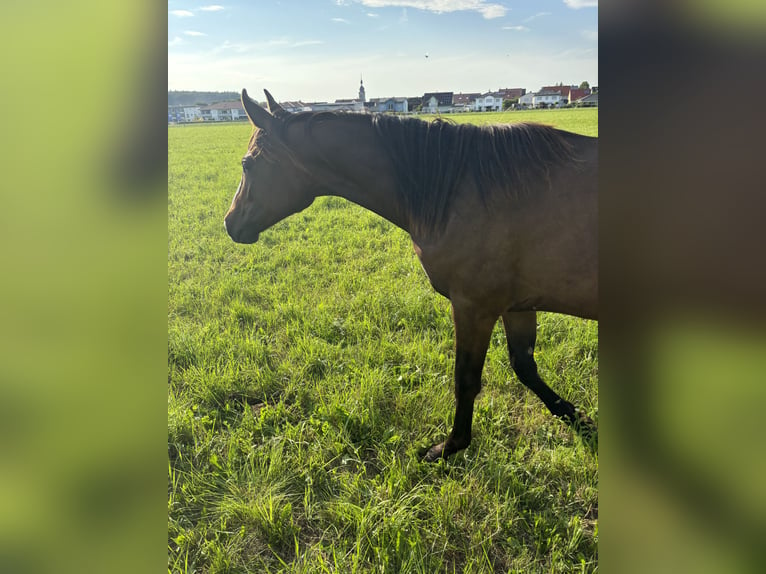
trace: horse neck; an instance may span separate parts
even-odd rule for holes
[[[409,225],[406,209],[398,193],[392,164],[387,155],[378,143],[371,123],[364,117],[331,116],[326,119],[318,119],[307,129],[301,125],[294,141],[300,142],[304,157],[309,158],[305,165],[316,179],[320,189],[317,195],[329,195],[342,197],[376,213],[406,231]]]

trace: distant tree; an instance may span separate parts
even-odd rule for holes
[[[504,99],[503,102],[502,108],[504,111],[510,109],[514,104],[518,103],[518,98],[514,98],[512,99]]]
[[[588,82],[587,81],[583,81],[580,85],[579,88],[582,89],[589,89],[590,87]]]
[[[239,92],[209,92],[187,91],[168,91],[168,105],[179,105],[183,106],[200,105],[206,105],[216,101],[235,101],[239,100]]]

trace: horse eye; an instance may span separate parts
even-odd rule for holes
[[[242,160],[242,165],[243,171],[248,169],[252,159],[251,156],[245,156]]]

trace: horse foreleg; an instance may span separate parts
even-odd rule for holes
[[[503,324],[505,329],[509,355],[511,364],[520,381],[540,398],[552,414],[560,418],[587,436],[591,435],[596,429],[595,425],[591,419],[571,403],[562,398],[547,385],[539,376],[536,363],[534,359],[534,349],[536,341],[536,311],[527,312],[507,312],[502,315]]]
[[[455,382],[456,412],[452,431],[445,441],[431,447],[424,456],[425,461],[431,462],[441,458],[445,458],[456,452],[465,448],[470,444],[474,401],[481,389],[481,375],[492,330],[497,318],[480,312],[468,305],[457,305],[453,302],[452,307],[456,341]]]

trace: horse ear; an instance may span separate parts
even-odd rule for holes
[[[275,100],[268,90],[264,89],[264,92],[266,96],[269,110],[272,115],[278,118],[282,118],[284,115],[288,114]]]
[[[248,96],[246,89],[242,89],[241,101],[248,117],[253,125],[268,131],[274,131],[271,129],[277,120],[266,110],[260,106]]]

